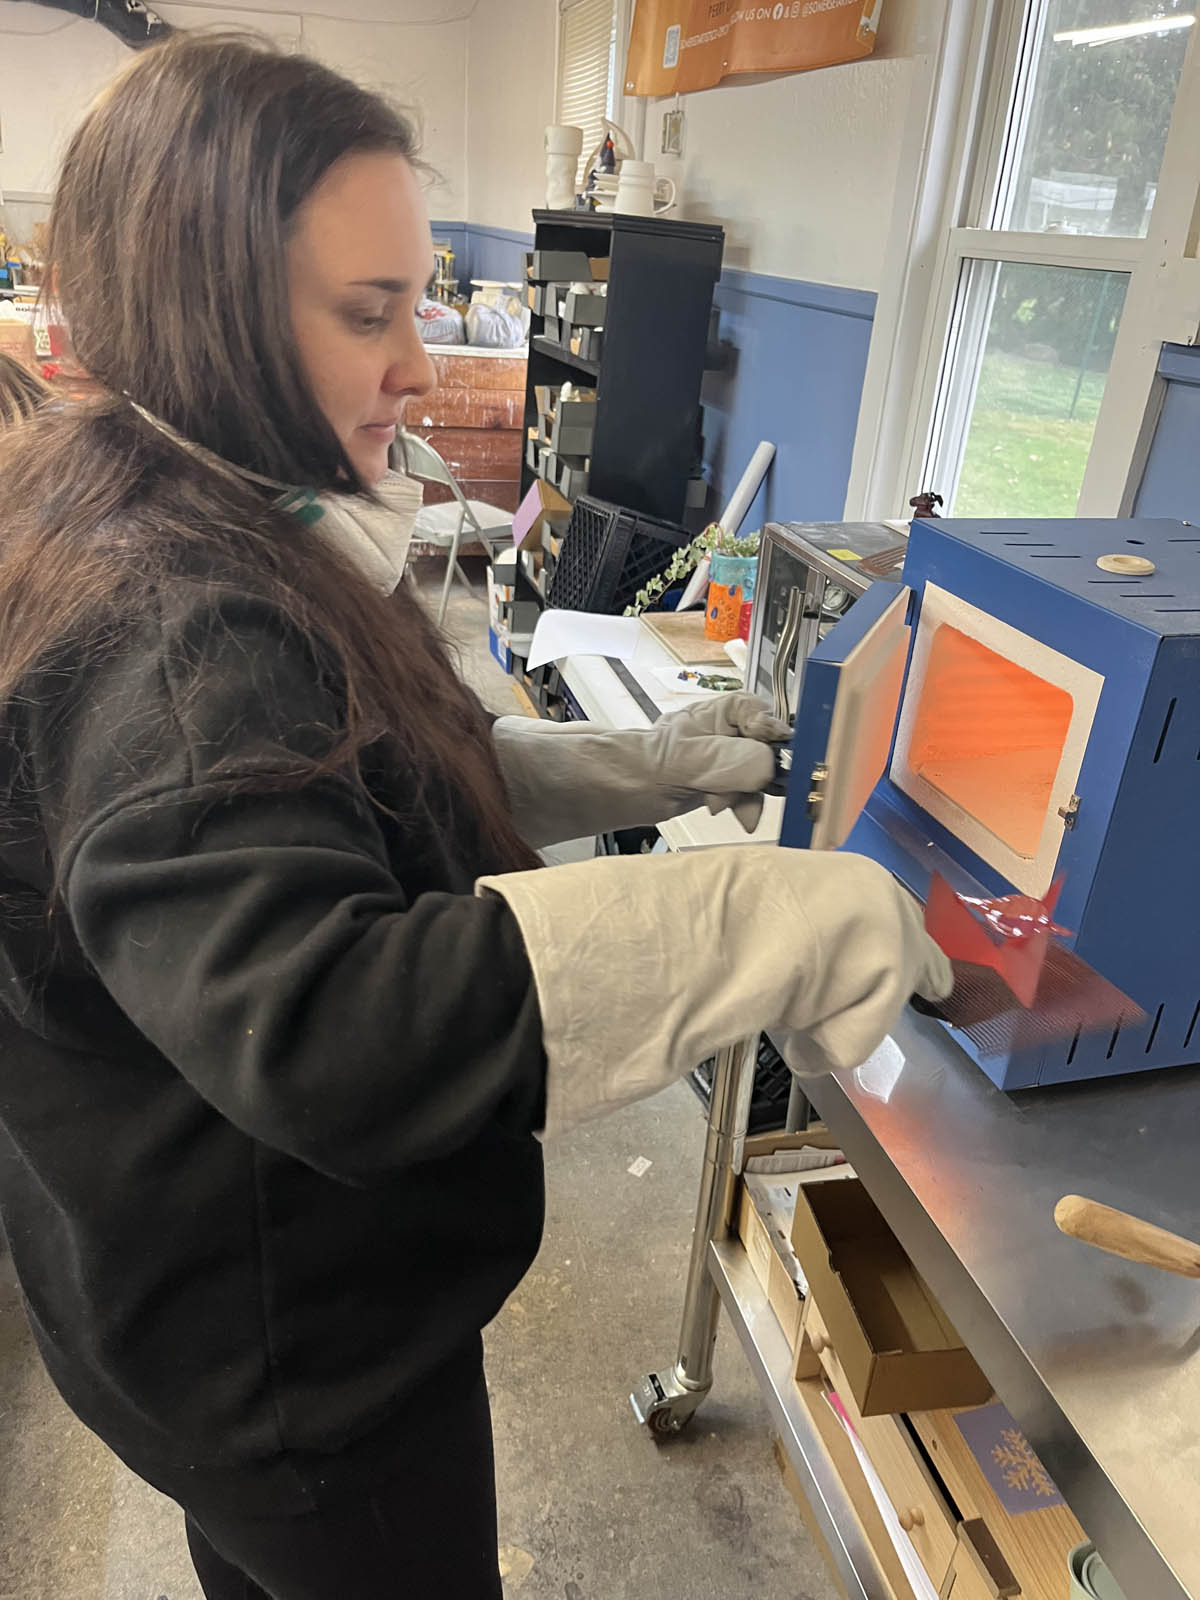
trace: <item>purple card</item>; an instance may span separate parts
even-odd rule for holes
[[[514,517],[512,529],[514,545],[519,547],[532,528],[542,510],[541,486],[540,481],[535,481],[521,503]]]
[[[995,1403],[980,1409],[961,1413],[955,1417],[956,1425],[1006,1512],[1010,1515],[1062,1505],[1063,1498],[1011,1415],[1001,1403]]]

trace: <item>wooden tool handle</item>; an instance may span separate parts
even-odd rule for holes
[[[1053,1214],[1060,1232],[1125,1259],[1191,1278],[1200,1278],[1200,1245],[1123,1212],[1077,1195],[1067,1195],[1059,1201]]]

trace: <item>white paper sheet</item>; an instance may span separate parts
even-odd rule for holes
[[[911,1540],[901,1526],[897,1512],[871,1460],[836,1396],[826,1394],[826,1400],[848,1437],[902,1566],[905,1575],[917,1600],[938,1600],[937,1590],[922,1565]]]
[[[734,671],[731,664],[728,671],[718,666],[707,665],[701,668],[687,668],[681,665],[669,667],[654,667],[649,670],[649,676],[660,695],[700,697],[711,697],[717,694],[726,693],[741,686],[740,676]],[[731,679],[731,688],[715,689],[702,685],[695,678],[680,677],[690,671]]]
[[[572,655],[595,655],[625,660],[633,656],[641,626],[639,619],[596,614],[559,609],[543,610],[535,628],[527,662],[528,670]]]

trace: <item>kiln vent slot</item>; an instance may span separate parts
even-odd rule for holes
[[[1172,698],[1168,707],[1153,758],[1153,763],[1157,764],[1160,760],[1177,703],[1177,698]]]

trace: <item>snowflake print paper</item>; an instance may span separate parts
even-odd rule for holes
[[[980,1409],[961,1413],[955,1417],[956,1424],[991,1488],[1009,1515],[1063,1505],[1063,1499],[1056,1486],[1011,1415],[1002,1404],[997,1403]]]

